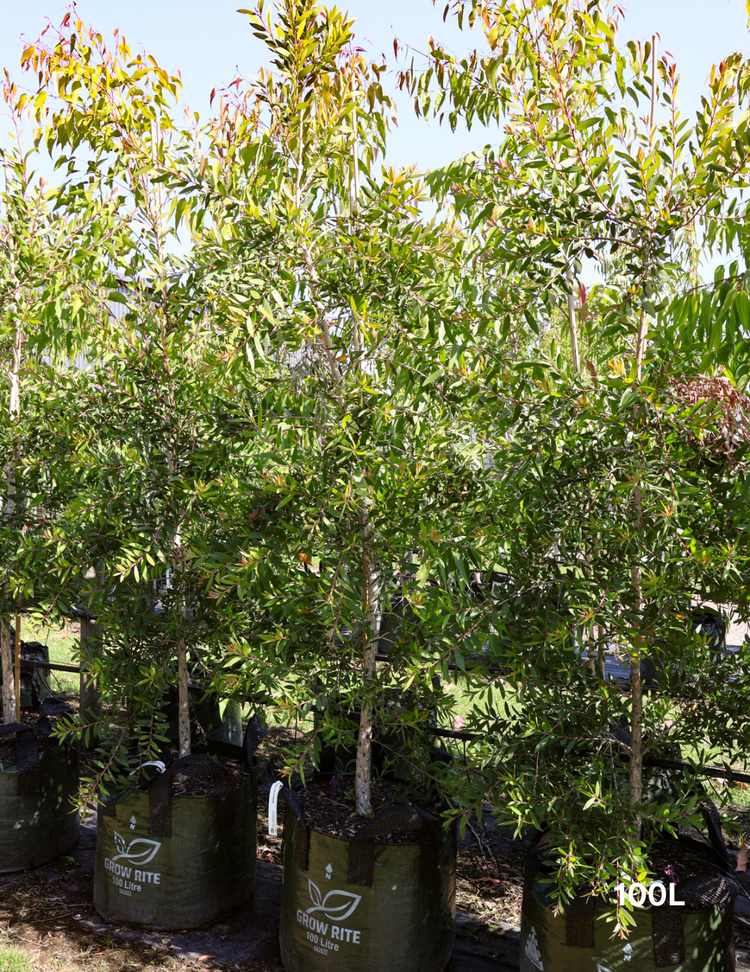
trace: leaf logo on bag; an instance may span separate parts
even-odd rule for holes
[[[144,865],[150,863],[156,855],[161,846],[161,842],[140,838],[136,838],[126,845],[125,839],[115,831],[114,840],[119,854],[111,858],[113,862],[123,859],[134,865]]]
[[[309,894],[314,906],[307,909],[306,913],[310,915],[321,911],[325,917],[332,921],[343,922],[352,915],[361,900],[361,896],[350,892],[338,890],[330,890],[323,899],[321,891],[313,881],[308,879]],[[343,903],[337,905],[333,903],[338,899],[343,899]]]
[[[533,965],[542,972],[543,972],[543,964],[538,945],[536,930],[533,926],[527,937],[524,950],[526,956]]]

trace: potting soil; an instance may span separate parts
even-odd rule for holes
[[[368,819],[358,815],[355,810],[351,778],[334,777],[331,781],[314,783],[295,792],[307,824],[314,829],[332,836],[348,839],[356,837],[369,823]],[[371,800],[375,814],[394,806],[401,806],[408,803],[408,791],[402,783],[379,781],[372,784]],[[414,843],[413,833],[395,828],[390,831],[379,833],[375,839],[377,843]],[[440,815],[442,808],[438,802],[420,800],[419,804],[422,809],[436,817]]]

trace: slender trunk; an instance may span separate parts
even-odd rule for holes
[[[183,586],[183,568],[184,551],[179,531],[178,531],[175,544],[175,552],[174,569],[176,593],[178,598],[178,617],[179,631],[177,641],[178,679],[178,745],[180,757],[191,755],[190,709],[189,702],[187,655],[187,644],[184,627],[186,616],[186,607]]]
[[[377,573],[371,559],[370,544],[372,529],[368,511],[366,509],[363,517],[364,537],[363,565],[366,587],[365,595],[366,629],[364,636],[363,665],[363,700],[361,708],[355,772],[355,807],[358,814],[364,816],[371,813],[373,706],[370,694],[376,678],[376,659],[380,618]]]
[[[101,739],[102,704],[97,681],[88,671],[91,661],[101,656],[103,640],[103,629],[101,623],[92,618],[82,616],[80,620],[80,653],[81,663],[80,686],[80,708],[84,724],[90,725],[90,731],[85,735],[87,745],[94,746]],[[99,589],[100,594],[103,587],[103,580],[93,567],[85,573],[85,579],[92,581]]]
[[[0,618],[0,649],[3,684],[2,696],[3,704],[3,719],[6,724],[16,721],[16,717],[20,717],[20,676],[16,679],[14,671],[14,661],[10,643],[10,625]],[[12,422],[17,421],[20,411],[20,380],[21,346],[22,338],[20,328],[17,327],[13,338],[10,380],[9,414]],[[14,495],[15,491],[15,463],[18,457],[14,457],[8,464],[6,468],[7,496],[6,513],[7,518],[12,517],[15,509]],[[18,657],[20,653],[20,632],[16,632],[15,653]]]
[[[642,638],[639,636],[634,639],[633,650],[631,650],[631,707],[630,804],[632,808],[641,803],[643,794],[643,741],[642,732],[643,698],[641,680],[641,650]],[[642,608],[642,590],[640,565],[636,561],[631,569],[635,611],[639,619]],[[642,522],[642,491],[639,485],[635,490],[635,524],[636,536],[640,533]],[[641,819],[639,814],[635,814],[634,821],[636,836],[640,836]]]
[[[187,644],[185,634],[186,606],[183,586],[184,578],[184,548],[182,542],[180,529],[178,526],[175,537],[173,564],[174,586],[178,602],[178,628],[177,647],[178,671],[178,749],[180,758],[191,754],[190,722],[187,657]],[[170,477],[174,477],[175,471],[174,453],[171,448],[168,452],[168,461]]]
[[[574,373],[578,374],[580,370],[580,361],[578,341],[578,334],[575,303],[574,284],[574,280],[572,268],[568,268],[568,279],[570,290],[568,297],[568,319],[571,344]]]
[[[178,721],[179,737],[178,741],[180,758],[191,754],[189,702],[188,685],[187,652],[186,640],[182,632],[178,639],[177,649],[178,653]]]
[[[361,517],[363,529],[363,571],[365,582],[364,602],[366,623],[366,629],[363,640],[363,700],[361,709],[355,772],[355,807],[358,814],[364,816],[371,814],[373,710],[372,692],[377,675],[376,657],[380,624],[380,612],[377,569],[373,559],[372,544],[373,532],[369,509],[370,499],[365,499]],[[352,125],[353,198],[351,208],[353,219],[359,211],[360,186],[357,109],[356,104],[353,109]],[[358,319],[353,319],[353,345],[357,354],[357,366],[360,370],[363,364],[364,336],[360,330]]]

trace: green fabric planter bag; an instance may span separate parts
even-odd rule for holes
[[[0,762],[0,874],[38,867],[72,850],[79,837],[79,815],[74,804],[79,782],[77,753],[65,744],[42,750],[33,731],[25,724],[0,726],[0,737],[16,735],[16,758],[14,762]],[[43,714],[58,714],[61,703],[43,703]]]
[[[407,804],[390,807],[375,816],[356,839],[344,840],[307,828],[296,795],[286,790],[284,879],[280,936],[282,961],[287,972],[442,972],[451,958],[455,935],[456,828],[446,833],[440,821]],[[414,832],[414,843],[375,844],[376,836],[394,832]]]
[[[635,911],[636,924],[626,940],[612,937],[612,925],[599,917],[604,909],[590,899],[580,898],[571,903],[564,914],[554,916],[549,884],[540,883],[535,874],[536,866],[527,864],[522,907],[520,972],[678,972],[735,972],[733,929],[735,886],[724,878],[707,876],[690,878],[677,884],[674,898],[685,902],[684,907],[646,907]]]
[[[108,920],[159,930],[183,930],[207,924],[246,902],[253,892],[256,858],[257,782],[253,756],[263,733],[253,735],[249,726],[243,751],[250,774],[239,783],[230,771],[206,754],[183,757],[141,789],[132,787],[112,799],[99,811],[94,886],[94,906]],[[196,796],[172,794],[174,782],[187,779],[200,781],[210,793]]]

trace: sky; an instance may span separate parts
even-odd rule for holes
[[[246,17],[236,12],[238,5],[254,6],[253,0],[127,0],[119,3],[108,0],[80,0],[76,7],[80,17],[106,37],[119,27],[132,49],[142,47],[169,71],[181,70],[184,102],[206,117],[210,91],[230,82],[239,73],[251,77],[264,63],[264,46],[253,37]],[[620,0],[626,14],[619,39],[649,39],[654,32],[660,34],[660,48],[675,56],[681,76],[682,107],[692,111],[698,104],[712,65],[734,51],[750,52],[745,0]],[[338,3],[354,17],[356,38],[373,58],[384,52],[393,59],[393,38],[423,53],[430,34],[457,55],[480,43],[480,35],[459,31],[454,22],[442,23],[443,0],[436,9],[430,0],[351,0]],[[408,98],[398,98],[398,127],[389,141],[388,163],[395,166],[415,164],[422,169],[434,168],[495,140],[496,130],[476,129],[454,133],[416,118]],[[24,80],[17,64],[25,42],[34,41],[49,19],[59,23],[69,6],[59,0],[0,0],[3,28],[0,37],[0,67],[8,68],[20,84]]]

